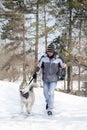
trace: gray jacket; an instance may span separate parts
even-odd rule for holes
[[[43,55],[39,61],[39,67],[42,68],[42,80],[46,82],[54,82],[58,81],[58,77],[59,63],[61,67],[63,67],[63,63],[64,64],[61,59],[60,59],[58,55],[54,55],[54,57],[53,58],[49,58],[46,53],[45,55]]]

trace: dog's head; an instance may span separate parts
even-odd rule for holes
[[[21,96],[27,99],[29,96],[29,88],[26,83],[22,83],[19,88],[19,89]]]
[[[33,83],[30,85],[24,82],[25,83],[22,82],[19,88],[19,91],[23,93],[24,94],[30,91],[33,91],[33,88],[37,88],[38,87],[37,83]]]
[[[20,86],[19,87],[19,91],[23,93],[24,94],[28,92],[29,90],[29,88],[26,82],[22,82]]]
[[[23,86],[22,89],[21,87],[19,91],[23,93],[24,94],[28,92],[29,92],[29,87],[25,86],[27,87]]]
[[[28,90],[26,86],[26,88],[24,87],[22,88],[20,88],[20,92],[21,96],[27,99],[29,96],[29,88]]]

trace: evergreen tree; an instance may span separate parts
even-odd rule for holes
[[[23,10],[24,6],[23,1],[22,2],[18,1],[9,0],[5,0],[5,2],[3,3],[5,7],[6,8],[10,11],[5,12],[3,16],[2,14],[2,16],[6,21],[2,28],[3,32],[2,35],[2,39],[8,40],[8,41],[5,46],[4,49],[5,47],[6,51],[8,51],[9,54],[10,52],[11,57],[9,61],[9,63],[10,64],[11,64],[10,62],[13,62],[14,60],[15,54],[16,56],[19,52],[20,49],[20,53],[23,52],[23,60],[25,61],[25,50],[24,45],[25,47],[24,43],[25,45],[24,40],[24,36],[26,32],[26,30],[24,26],[25,21],[25,17],[23,13],[22,11],[21,13],[21,7]],[[24,70],[25,72],[24,64],[23,66],[23,80],[26,80],[25,74]],[[23,63],[25,64],[25,63],[24,61]],[[8,64],[8,61],[7,62]]]
[[[57,6],[57,8],[55,10],[56,20],[57,18],[56,24],[59,26],[57,27],[62,26],[64,32],[65,30],[67,35],[66,38],[67,36],[65,43],[67,47],[66,50],[67,48],[67,52],[65,56],[66,57],[68,58],[66,58],[67,64],[67,82],[68,80],[67,84],[68,83],[67,85],[68,89],[67,87],[68,93],[71,89],[72,83],[71,84],[72,74],[72,67],[73,63],[72,65],[74,59],[74,55],[73,51],[74,47],[75,47],[73,43],[77,41],[75,41],[75,36],[74,34],[76,30],[76,23],[78,28],[78,23],[80,19],[81,21],[81,18],[85,18],[83,16],[87,17],[86,16],[86,7],[87,5],[84,5],[84,2],[82,1],[79,2],[78,0],[74,1],[75,0],[66,0],[68,1],[60,0],[62,1],[58,0],[60,1],[55,1],[55,2]]]

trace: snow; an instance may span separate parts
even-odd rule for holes
[[[23,115],[20,111],[21,110],[20,106],[19,87],[19,82],[14,83],[5,81],[0,81],[0,130],[6,130],[4,129],[15,130],[55,130],[87,130],[87,98],[85,97],[80,97],[63,93],[55,91],[55,108],[52,116],[48,116],[45,109],[45,102],[43,94],[43,88],[37,87],[39,88],[34,88],[35,96],[35,103],[34,103],[32,111],[30,115],[27,115],[26,111]]]

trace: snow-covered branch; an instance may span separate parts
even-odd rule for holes
[[[0,12],[2,12],[11,11],[9,9],[5,8],[3,4],[2,5],[2,0],[0,2]]]

